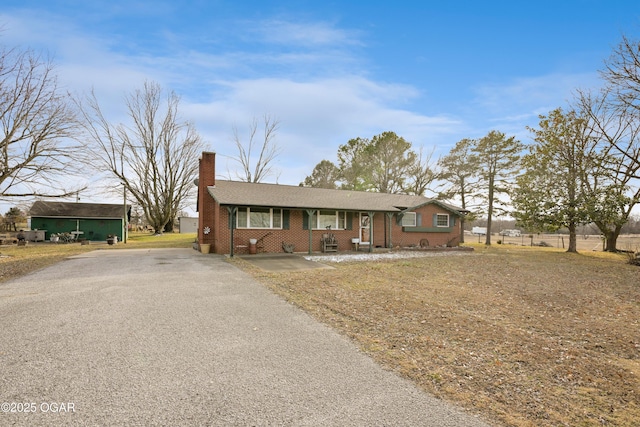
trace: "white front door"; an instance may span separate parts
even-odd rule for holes
[[[370,216],[366,213],[360,213],[360,243],[366,245],[370,244],[370,229],[371,225]]]

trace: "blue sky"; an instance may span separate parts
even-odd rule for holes
[[[494,129],[529,142],[528,126],[537,126],[537,116],[566,104],[575,89],[600,87],[598,72],[624,34],[634,39],[640,36],[640,5],[635,1],[560,0],[531,2],[509,1],[428,1],[400,2],[378,1],[172,1],[154,0],[108,1],[4,0],[0,9],[0,43],[43,50],[53,57],[61,83],[71,92],[82,93],[94,89],[108,116],[120,121],[124,113],[123,96],[150,79],[181,95],[183,117],[193,121],[210,148],[218,153],[218,173],[225,175],[234,168],[227,158],[236,154],[232,141],[232,126],[245,130],[253,118],[268,114],[281,120],[278,142],[283,149],[275,167],[280,173],[268,181],[298,185],[322,159],[335,161],[337,147],[356,137],[369,137],[391,130],[412,143],[415,149],[435,150],[434,156],[444,155],[461,138],[479,138]],[[88,192],[82,201],[101,201]],[[87,185],[96,185],[95,178],[87,177]]]

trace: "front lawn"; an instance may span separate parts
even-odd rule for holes
[[[640,268],[625,263],[624,256],[602,253],[568,254],[556,249],[477,245],[471,254],[370,262],[330,263],[335,269],[282,273],[265,273],[240,260],[231,261],[248,271],[274,291],[352,339],[378,362],[415,382],[426,391],[478,413],[495,425],[522,426],[634,426],[640,419]]]

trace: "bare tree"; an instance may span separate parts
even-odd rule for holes
[[[53,64],[31,51],[21,51],[14,49],[1,49],[0,57],[0,198],[36,196],[51,197],[65,197],[78,192],[80,188],[66,189],[61,179],[73,174],[74,156],[81,149],[73,139],[78,129],[76,117],[70,97],[59,88]]]
[[[599,151],[597,158],[589,153],[592,158],[596,159],[600,171],[585,181],[592,200],[591,212],[593,221],[605,238],[605,250],[615,252],[617,239],[624,225],[628,220],[635,207],[640,203],[640,186],[633,186],[640,178],[640,123],[633,109],[619,109],[611,99],[611,92],[608,87],[596,94],[586,91],[579,91],[576,102],[591,131],[591,137]]]
[[[606,250],[615,251],[617,237],[633,209],[640,201],[640,187],[636,184],[640,177],[640,41],[623,36],[621,41],[613,50],[612,54],[605,64],[605,68],[601,73],[606,85],[596,96],[584,91],[578,91],[578,105],[588,119],[596,137],[601,145],[608,161],[606,164],[613,178],[612,189],[600,190],[601,198],[607,203],[600,203],[599,213],[605,218],[595,222],[606,237]]]
[[[640,114],[640,43],[636,41],[623,36],[622,40],[619,45],[615,48],[610,58],[605,62],[605,70],[601,71],[602,76],[611,88],[615,99],[615,105],[622,109],[631,109]]]
[[[431,186],[437,178],[436,168],[437,164],[432,161],[433,154],[435,151],[435,147],[428,153],[424,155],[424,147],[421,146],[418,152],[415,156],[415,160],[408,170],[408,174],[409,182],[405,184],[404,191],[408,194],[425,195],[427,190],[431,190]]]
[[[236,126],[233,127],[233,138],[238,150],[238,156],[231,159],[240,164],[240,171],[236,173],[236,177],[241,181],[257,183],[263,181],[265,178],[274,173],[273,167],[273,163],[276,157],[281,153],[281,149],[278,145],[276,139],[276,135],[280,125],[280,121],[268,115],[264,115],[263,120],[262,135],[260,139],[257,135],[259,130],[258,119],[254,117],[250,126],[248,139],[244,143]]]
[[[84,117],[84,127],[92,145],[95,166],[110,173],[118,185],[122,185],[141,207],[148,222],[157,233],[164,231],[167,224],[171,224],[179,211],[192,196],[195,189],[193,183],[197,176],[198,158],[205,147],[193,124],[179,118],[179,97],[172,91],[165,97],[159,84],[145,81],[144,87],[125,97],[125,101],[131,124],[112,124],[105,117],[94,94],[87,98],[87,104],[80,107]]]

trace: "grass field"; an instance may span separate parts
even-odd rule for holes
[[[515,237],[492,235],[492,243],[495,244],[499,241],[507,245],[525,246],[538,245],[544,243],[552,247],[560,249],[567,249],[569,242],[569,236],[560,234],[524,234],[519,237]],[[603,241],[600,235],[577,235],[577,248],[579,252],[594,251],[603,251]],[[617,248],[620,250],[640,250],[640,235],[634,234],[621,234],[617,241]],[[485,236],[469,235],[465,235],[465,241],[471,243],[485,243]]]
[[[640,268],[626,264],[623,256],[599,252],[568,254],[558,249],[500,245],[474,245],[476,250],[468,255],[429,257],[390,261],[338,263],[331,264],[335,269],[288,273],[268,273],[258,270],[239,260],[234,261],[274,291],[352,339],[367,353],[384,366],[412,380],[426,391],[483,415],[493,425],[528,427],[541,426],[637,426],[640,419]]]

